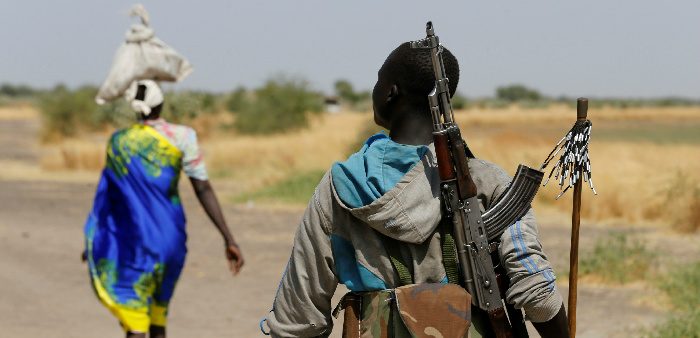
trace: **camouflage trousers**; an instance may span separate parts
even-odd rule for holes
[[[350,293],[345,296],[334,313],[336,317],[341,307],[345,310],[345,319],[343,327],[343,338],[464,338],[468,336],[468,330],[471,323],[471,296],[462,288],[457,285],[450,284],[427,283],[408,285],[394,289],[360,293]]]

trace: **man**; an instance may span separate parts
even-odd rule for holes
[[[396,288],[400,283],[398,270],[392,266],[393,258],[388,257],[385,236],[400,243],[400,256],[404,258],[414,283],[447,283],[447,276],[443,265],[439,225],[441,220],[439,180],[432,141],[432,126],[427,96],[435,84],[429,50],[412,48],[405,42],[390,54],[381,68],[373,91],[374,119],[378,125],[390,130],[390,135],[377,134],[369,138],[360,151],[350,156],[345,162],[335,163],[319,184],[312,198],[296,235],[290,260],[281,281],[267,324],[273,337],[324,337],[332,331],[331,299],[338,283],[344,283],[352,292],[365,292]],[[502,236],[498,252],[511,282],[506,294],[507,301],[522,309],[543,337],[567,337],[566,317],[561,296],[555,287],[555,275],[540,245],[534,215],[531,209],[526,216],[506,230]],[[477,187],[482,211],[489,208],[507,187],[511,179],[502,169],[481,159],[471,158],[469,164],[471,173]],[[450,95],[454,94],[459,78],[459,70],[456,58],[445,48],[443,56],[450,87]],[[478,309],[472,309],[473,322],[482,335],[491,336],[486,324],[478,315]]]
[[[214,191],[209,182],[194,130],[188,127],[168,123],[159,116],[163,105],[163,95],[156,82],[145,80],[133,85],[127,95],[141,122],[114,133],[108,143],[106,165],[98,185],[93,208],[85,225],[86,248],[82,258],[88,262],[92,285],[99,299],[117,318],[126,332],[126,337],[145,337],[148,332],[151,338],[164,338],[168,305],[183,266],[186,254],[185,214],[179,198],[178,185],[181,169],[188,176],[202,206],[223,237],[225,256],[234,275],[238,274],[244,263],[242,254],[227,226]]]

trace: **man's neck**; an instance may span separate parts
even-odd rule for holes
[[[403,108],[400,113],[395,115],[396,119],[392,121],[390,133],[390,138],[397,143],[413,145],[426,145],[433,142],[432,128],[432,124],[429,114],[424,110],[409,110],[409,108]]]

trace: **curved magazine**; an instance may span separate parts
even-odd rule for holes
[[[513,224],[527,213],[542,181],[544,173],[540,171],[521,164],[518,167],[515,177],[505,192],[500,197],[493,207],[488,210],[482,215],[482,219],[486,228],[489,241],[498,240],[505,229],[509,226]]]

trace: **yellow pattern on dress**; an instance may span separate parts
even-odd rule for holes
[[[107,166],[111,169],[119,176],[123,176],[128,174],[128,164],[130,164],[133,157],[137,154],[141,159],[141,163],[145,168],[147,173],[154,177],[160,176],[163,167],[168,166],[176,168],[178,173],[181,166],[182,152],[176,147],[166,138],[153,128],[146,125],[138,124],[116,133],[110,141],[107,151]],[[119,151],[114,151],[116,147]]]

